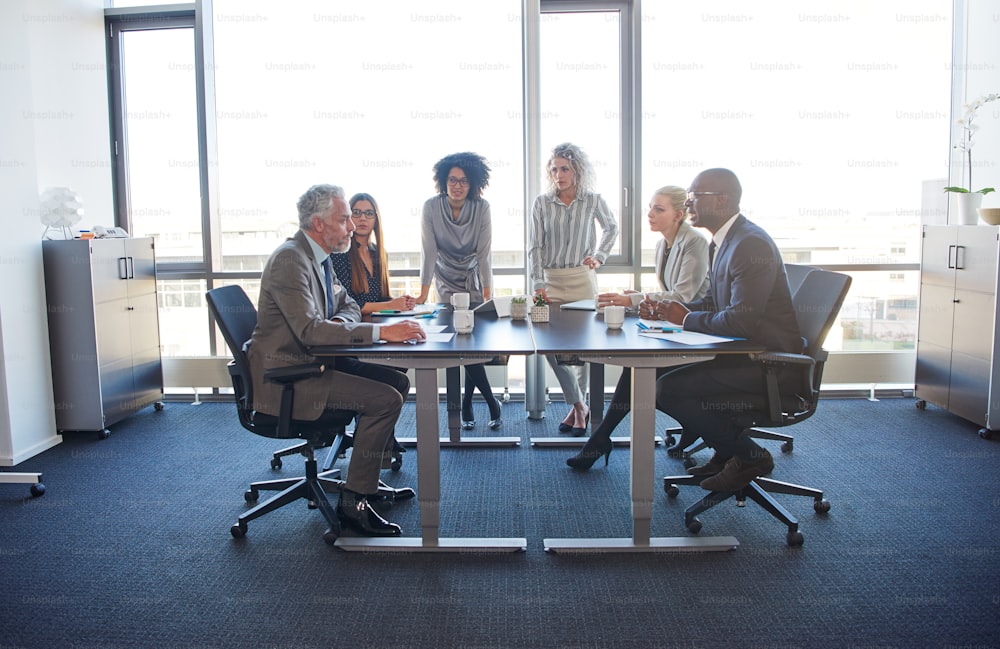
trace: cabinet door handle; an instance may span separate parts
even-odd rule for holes
[[[955,263],[955,268],[961,270],[965,269],[964,263],[965,255],[965,246],[958,245],[956,246]]]
[[[119,279],[128,279],[128,271],[127,264],[128,266],[127,257],[119,257],[117,261],[118,263],[118,267]]]
[[[135,275],[134,274],[134,258],[130,255],[127,259],[127,279],[134,279]]]

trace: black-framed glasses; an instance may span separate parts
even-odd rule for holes
[[[725,195],[725,192],[703,192],[687,191],[687,201],[692,202],[697,198],[702,196],[721,195]]]
[[[356,210],[352,210],[352,217],[356,219],[364,218],[365,219],[372,220],[377,216],[374,210]]]
[[[447,177],[447,184],[451,186],[457,186],[468,187],[470,183],[467,177],[460,178],[452,177]]]

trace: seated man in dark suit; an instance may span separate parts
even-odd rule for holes
[[[734,173],[726,169],[709,169],[698,174],[690,186],[686,206],[693,225],[706,228],[712,233],[709,291],[703,299],[684,304],[672,301],[641,303],[639,315],[682,323],[684,330],[744,339],[764,345],[770,351],[801,353],[803,348],[782,259],[775,243],[767,233],[740,214],[741,185]],[[700,483],[709,491],[733,491],[747,485],[753,478],[767,474],[774,468],[769,452],[755,443],[732,418],[731,412],[705,407],[704,396],[741,392],[758,393],[765,388],[760,366],[744,355],[719,355],[714,360],[680,367],[664,374],[657,381],[656,406],[677,420],[683,428],[701,436],[716,452],[710,461],[688,471],[695,475],[711,475]],[[779,375],[779,385],[793,384],[794,377]]]
[[[258,320],[248,352],[253,380],[254,408],[266,414],[279,414],[282,385],[262,379],[266,369],[320,361],[306,350],[316,345],[365,345],[381,340],[395,342],[426,339],[420,324],[409,319],[390,325],[362,324],[360,308],[337,281],[328,255],[348,250],[354,228],[350,209],[342,188],[331,185],[314,185],[298,200],[299,231],[275,250],[263,270],[258,305]],[[327,410],[342,409],[357,412],[357,423],[347,480],[336,509],[343,524],[367,536],[399,536],[400,527],[383,519],[367,502],[367,497],[378,492],[379,472],[390,457],[394,427],[409,389],[407,375],[391,369],[339,356],[322,376],[296,382],[293,419],[315,421]]]

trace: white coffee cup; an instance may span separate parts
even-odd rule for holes
[[[466,292],[461,293],[454,293],[451,297],[451,305],[457,310],[461,310],[468,309],[470,305],[470,294]]]
[[[604,308],[604,319],[606,324],[609,329],[620,329],[623,325],[625,317],[625,306],[611,305]]]
[[[472,333],[474,326],[474,312],[467,309],[455,309],[453,316],[453,326],[458,333],[465,334]]]

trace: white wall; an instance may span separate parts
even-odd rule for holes
[[[49,186],[69,186],[83,198],[86,212],[81,226],[113,222],[109,121],[103,12],[104,0],[5,0],[0,3],[0,83],[3,99],[0,103],[0,191],[0,225],[4,234],[0,239],[0,443],[0,466],[11,466],[60,442],[55,427],[40,239],[44,228],[38,220],[38,195]]]

